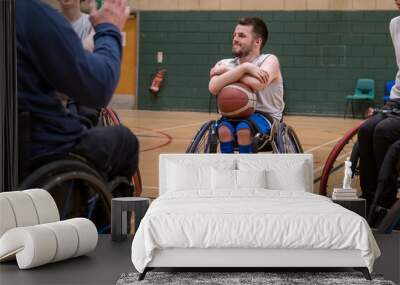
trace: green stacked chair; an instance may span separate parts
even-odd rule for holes
[[[352,116],[353,118],[354,116],[354,108],[353,106],[354,102],[361,103],[371,103],[372,106],[374,106],[375,94],[375,81],[372,79],[368,79],[362,78],[357,80],[355,91],[353,95],[346,96],[346,105],[345,109],[344,118],[346,118],[346,116],[349,104],[351,104]]]

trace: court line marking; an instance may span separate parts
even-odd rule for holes
[[[314,170],[314,174],[318,173],[320,171],[324,168],[325,165],[323,165]]]
[[[340,140],[342,137],[342,136],[340,137],[335,139],[327,142],[323,144],[316,146],[305,151],[305,153],[313,152],[313,151],[323,147],[327,145],[329,145]]]
[[[198,125],[202,123],[205,123],[205,121],[200,121],[198,122],[184,125],[180,125],[172,127],[160,129],[155,129],[155,131],[164,131],[176,129],[188,127]]]
[[[167,141],[156,146],[145,149],[138,150],[140,151],[138,152],[143,152],[150,151],[156,149],[158,149],[164,147],[168,145],[173,141],[173,137],[168,134],[165,133],[161,131],[155,130],[150,129],[141,127],[137,127],[137,128],[148,131],[152,131],[157,133],[161,135],[166,138]]]

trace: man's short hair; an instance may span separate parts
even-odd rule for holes
[[[246,17],[240,19],[238,24],[246,26],[252,26],[253,28],[253,32],[257,37],[261,37],[262,40],[260,49],[262,49],[265,45],[268,39],[268,29],[266,25],[262,19],[258,17]]]

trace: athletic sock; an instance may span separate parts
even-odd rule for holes
[[[240,153],[252,153],[252,144],[248,144],[250,145],[240,145],[238,146],[239,152]]]
[[[221,142],[220,145],[221,153],[233,153],[234,148],[233,145],[233,141],[229,141],[231,142]]]

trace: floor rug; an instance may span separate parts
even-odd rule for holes
[[[117,282],[117,285],[140,285],[153,284],[162,285],[166,284],[173,285],[199,284],[228,285],[239,285],[253,284],[282,285],[312,284],[337,285],[353,284],[396,285],[392,281],[384,280],[380,275],[372,275],[373,281],[366,280],[361,272],[153,272],[147,272],[145,280],[138,281],[139,273],[133,273],[123,274]]]

